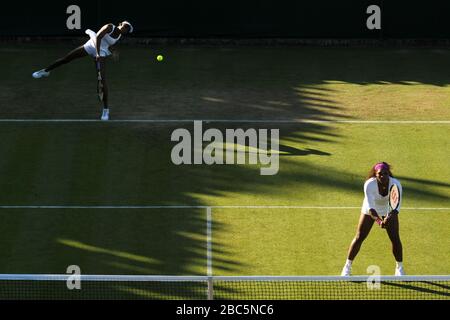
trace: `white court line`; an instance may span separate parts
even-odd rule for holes
[[[207,207],[206,211],[207,217],[207,240],[206,238],[207,244],[207,276],[210,277],[213,275],[212,268],[212,211],[211,207]]]
[[[98,119],[0,119],[0,123],[106,123],[184,123],[191,123],[195,121],[200,121],[208,123],[260,123],[275,124],[279,123],[296,124],[324,124],[328,123],[355,124],[450,124],[450,120],[319,120],[297,119],[299,120],[291,119],[248,119],[123,119],[103,121]]]
[[[61,206],[53,205],[15,205],[0,205],[0,209],[308,209],[331,210],[360,209],[360,206],[317,206],[275,205],[239,205],[205,206],[187,206],[177,205],[171,206],[172,205],[165,206],[151,205],[115,206],[108,206],[94,205],[90,206],[72,205]],[[429,211],[438,210],[450,210],[450,207],[405,207],[400,210],[425,210]]]

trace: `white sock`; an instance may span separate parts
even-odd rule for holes
[[[397,260],[396,264],[396,268],[402,268],[403,267],[403,263],[402,262],[398,262]]]
[[[344,265],[351,267],[352,265],[352,260],[347,259],[346,262],[346,264]]]

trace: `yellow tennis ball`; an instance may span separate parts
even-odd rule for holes
[[[157,57],[157,61],[162,61],[163,60],[163,56],[162,55],[158,55]]]

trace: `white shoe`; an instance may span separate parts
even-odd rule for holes
[[[341,275],[342,276],[351,276],[351,266],[347,265],[345,265],[342,270]]]
[[[399,267],[395,269],[395,276],[404,276],[405,274],[404,268],[403,267]]]
[[[105,121],[109,120],[109,109],[103,109],[102,116],[101,115],[101,120]]]
[[[38,79],[38,78],[47,77],[50,75],[50,72],[45,71],[45,69],[43,69],[38,71],[37,71],[32,74],[33,78]]]

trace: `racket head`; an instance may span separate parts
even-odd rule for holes
[[[391,187],[389,193],[389,206],[391,211],[393,210],[397,210],[400,202],[400,192],[398,186],[394,183]]]

